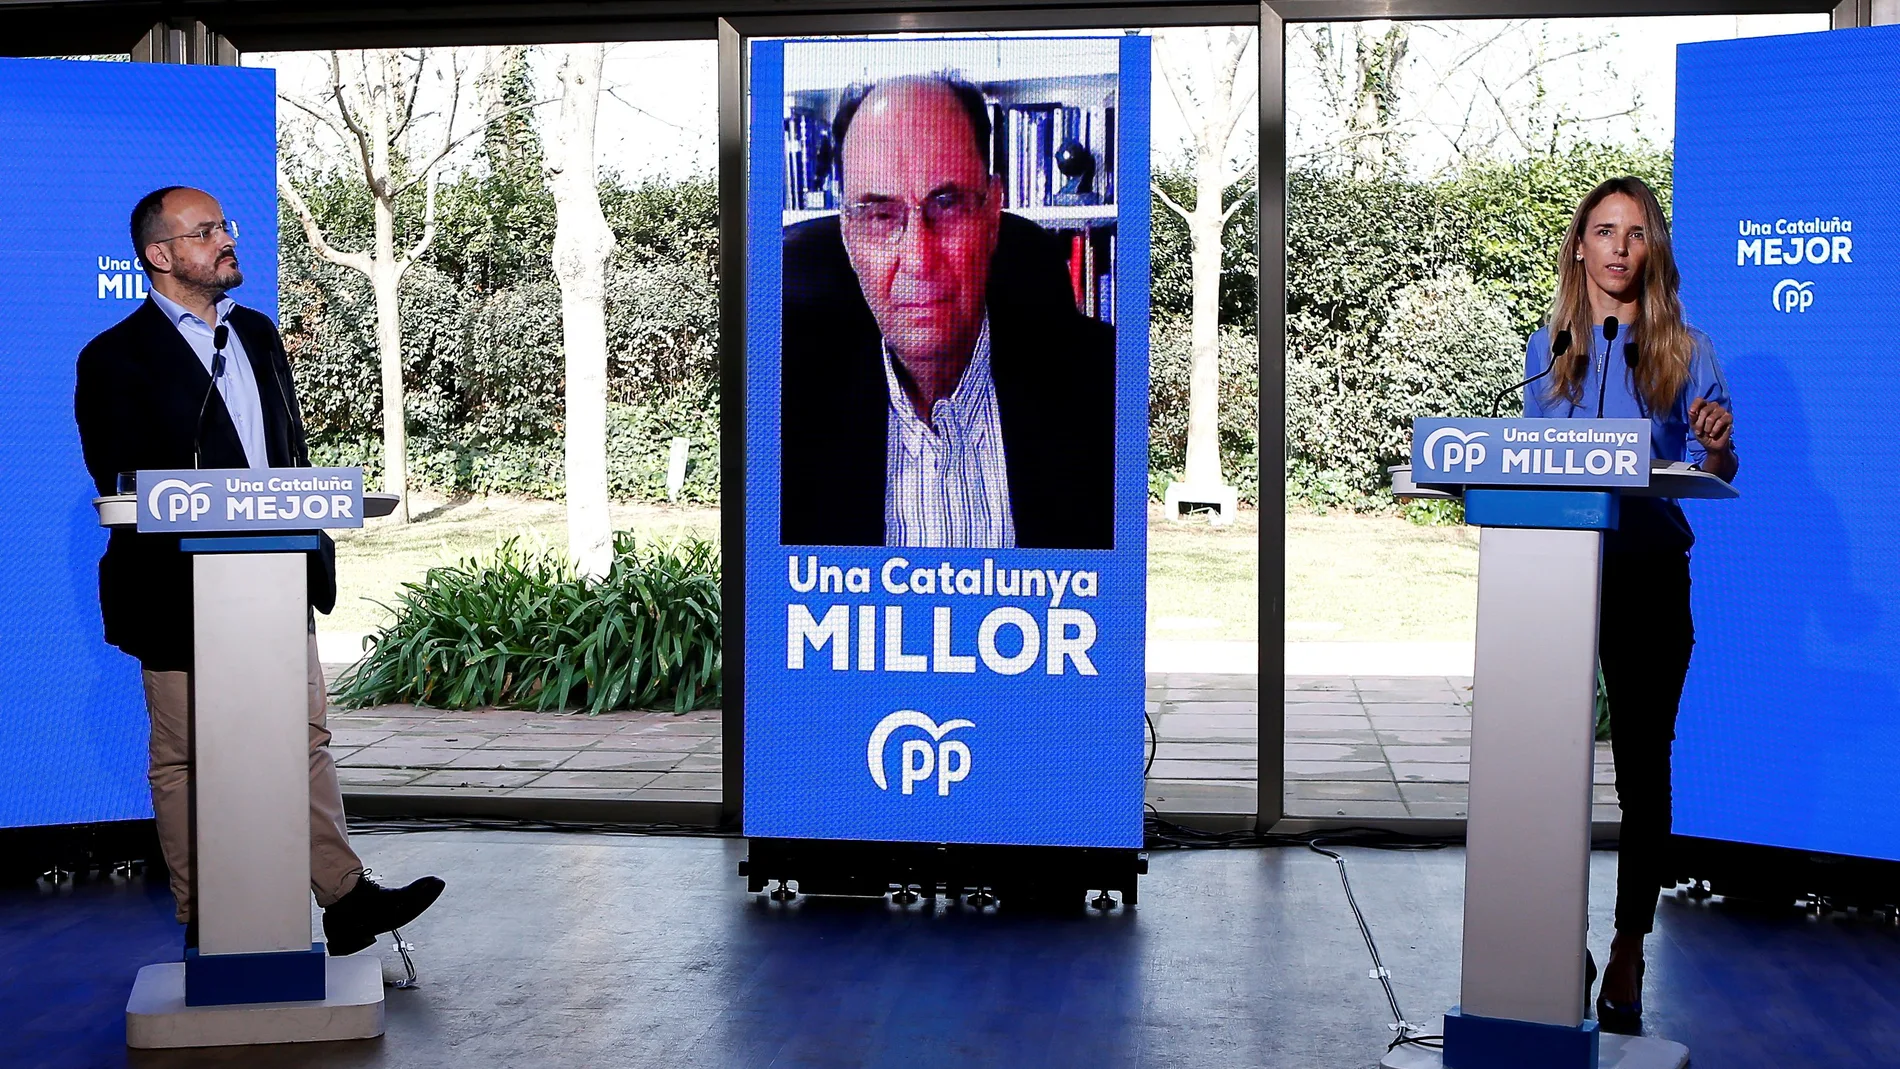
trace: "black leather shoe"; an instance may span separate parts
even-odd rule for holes
[[[446,887],[442,880],[433,876],[423,877],[402,888],[384,888],[366,876],[361,876],[353,889],[323,912],[323,928],[330,956],[343,956],[355,953],[373,944],[377,936],[408,924],[430,907]]]

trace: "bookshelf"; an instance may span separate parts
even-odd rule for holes
[[[884,48],[870,49],[867,42],[800,42],[786,50],[783,225],[836,214],[840,192],[831,161],[834,153],[830,125],[849,85],[881,80],[902,73],[952,71],[981,90],[990,109],[992,170],[1002,181],[1005,210],[1039,224],[1069,244],[1069,275],[1079,311],[1112,323],[1116,242],[1119,56],[1112,38],[1061,42],[1061,56],[1029,39],[1019,41],[888,42]],[[1098,203],[1072,203],[1060,193],[1068,179],[1056,164],[1057,150],[1069,142],[1082,146],[1094,166],[1089,191]],[[1049,76],[1050,69],[1074,72]]]

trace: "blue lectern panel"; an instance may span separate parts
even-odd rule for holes
[[[760,42],[753,44],[746,401],[745,830],[751,836],[1132,848],[1142,844],[1145,646],[1148,227],[1148,40],[1120,38]],[[886,546],[887,469],[853,464],[866,450],[886,458],[887,406],[878,335],[908,346],[934,327],[911,328],[902,294],[989,309],[990,353],[1012,495],[1008,502],[1023,548],[976,549],[919,520],[916,540]],[[877,109],[916,106],[915,98],[870,103],[847,135],[845,159],[869,176],[839,189],[830,132],[853,83],[955,70],[980,89],[992,136],[977,142],[997,176],[986,192],[960,115],[941,126],[955,134],[894,136]],[[1034,411],[1009,409],[1030,363],[1091,369]],[[917,516],[1001,512],[967,474],[930,477],[959,497],[956,510],[925,502]],[[963,243],[989,225],[1002,228],[986,287]],[[1053,456],[1072,457],[1070,486],[1035,480]],[[834,216],[842,195],[860,208],[886,199],[845,227]],[[1031,422],[1087,429],[1060,442]],[[952,346],[976,365],[974,330]],[[992,225],[981,212],[999,207],[1007,214]],[[1075,502],[1052,516],[1049,500]],[[911,187],[890,177],[910,168]],[[1018,280],[998,293],[1004,271]]]
[[[1697,643],[1682,712],[1676,756],[1677,831],[1689,835],[1900,860],[1900,659],[1900,464],[1895,464],[1893,398],[1900,395],[1895,323],[1900,323],[1900,203],[1894,177],[1894,149],[1900,138],[1900,26],[1682,46],[1679,58],[1674,231],[1690,317],[1714,338],[1736,400],[1739,501],[1684,504],[1698,533],[1693,572]]]
[[[0,261],[14,268],[5,323],[5,380],[0,395],[0,567],[0,816],[0,827],[132,819],[151,815],[145,780],[146,722],[137,662],[103,643],[95,569],[106,538],[90,502],[95,493],[83,466],[73,414],[74,367],[78,352],[91,337],[134,311],[145,292],[128,233],[131,208],[147,191],[166,185],[192,185],[211,191],[241,226],[245,284],[234,297],[275,317],[277,280],[274,75],[264,70],[0,59],[0,187],[9,190],[15,210],[0,231]]]

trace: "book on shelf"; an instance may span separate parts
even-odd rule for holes
[[[835,186],[831,174],[831,141],[830,124],[810,109],[793,107],[784,122],[785,188],[785,211],[828,209],[836,207]]]
[[[1060,204],[1114,204],[1114,98],[1111,92],[1098,106],[1054,102],[991,104],[993,166],[1004,181],[1006,208],[1035,208]],[[1072,142],[1085,148],[1094,162],[1085,198],[1081,191],[1061,197],[1072,176],[1064,175],[1056,162],[1059,149]]]
[[[1067,268],[1072,292],[1078,311],[1108,323],[1114,323],[1113,296],[1115,272],[1114,267],[1114,234],[1107,230],[1069,229],[1061,232],[1067,242]]]

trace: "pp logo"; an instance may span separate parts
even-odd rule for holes
[[[1487,447],[1476,439],[1488,437],[1490,432],[1482,431],[1464,432],[1452,427],[1444,427],[1435,431],[1427,438],[1422,455],[1428,469],[1449,471],[1461,465],[1467,474],[1483,462],[1487,454]],[[1439,445],[1444,441],[1442,467],[1433,459],[1439,455]],[[1444,443],[1447,438],[1457,439]]]
[[[971,754],[966,744],[956,739],[944,741],[944,736],[953,731],[976,726],[968,719],[952,719],[940,726],[925,714],[911,710],[899,710],[883,718],[870,735],[867,751],[867,762],[872,779],[880,790],[888,790],[884,759],[886,743],[894,732],[906,727],[922,729],[931,739],[906,739],[901,748],[900,778],[902,794],[912,795],[916,784],[927,781],[935,774],[938,796],[948,796],[952,784],[963,781],[971,771]]]
[[[148,512],[152,517],[171,522],[184,518],[195,520],[205,515],[210,509],[209,496],[202,492],[210,487],[210,482],[188,483],[178,479],[168,479],[160,482],[151,489],[147,497]]]
[[[1776,310],[1785,313],[1805,312],[1812,306],[1814,299],[1813,282],[1798,281],[1790,278],[1782,280],[1776,284],[1773,293],[1773,305]]]

